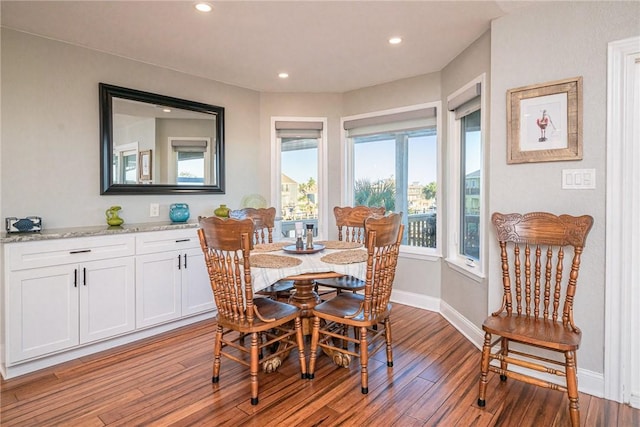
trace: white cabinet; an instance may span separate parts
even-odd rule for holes
[[[136,327],[141,328],[173,320],[185,316],[203,312],[215,308],[213,297],[203,257],[195,229],[176,230],[152,233],[143,233],[138,236],[136,242]]]
[[[6,250],[8,262],[7,284],[8,288],[7,321],[8,363],[32,358],[133,330],[135,326],[134,297],[134,264],[132,256],[135,248],[133,236],[124,238],[120,236],[85,239],[69,239],[43,242],[23,243],[9,246]]]
[[[97,235],[69,236],[64,229],[54,237],[34,235],[32,239],[22,235],[12,241],[9,236],[0,247],[0,272],[3,279],[0,288],[0,374],[8,378],[157,334],[198,321],[213,318],[215,305],[196,229],[163,225],[142,226],[145,230],[132,232],[123,227],[122,231],[99,230]]]
[[[9,362],[15,362],[71,347],[79,343],[78,316],[78,287],[73,285],[75,278],[74,269],[66,265],[20,271],[10,274],[8,302],[8,341],[7,346]]]
[[[182,316],[189,315],[205,311],[214,309],[215,305],[211,286],[202,250],[200,246],[195,248],[184,250],[184,256],[183,261],[185,268],[182,269]]]
[[[90,262],[79,266],[78,275],[82,274],[82,284],[78,286],[80,290],[80,311],[79,315],[80,323],[80,343],[85,343],[132,331],[135,327],[135,302],[134,261],[133,257],[128,257]]]

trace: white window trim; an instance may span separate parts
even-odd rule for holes
[[[272,116],[270,125],[271,151],[271,187],[271,192],[270,197],[272,206],[276,208],[276,215],[280,218],[281,206],[281,201],[279,196],[281,184],[281,142],[276,133],[276,121],[323,122],[323,128],[318,148],[318,194],[320,206],[318,213],[318,239],[327,239],[328,207],[328,186],[327,135],[328,133],[326,117],[303,117],[281,116]]]
[[[485,278],[486,264],[486,229],[485,225],[487,217],[486,184],[486,123],[487,119],[485,73],[483,73],[447,97],[448,101],[480,82],[481,84],[481,139],[482,153],[480,179],[481,179],[480,192],[481,209],[482,215],[479,224],[479,239],[480,261],[476,262],[460,255],[459,247],[460,213],[461,206],[460,201],[460,141],[461,135],[460,120],[456,120],[454,111],[448,111],[448,147],[450,196],[448,200],[448,248],[446,262],[455,270],[480,283]]]
[[[360,114],[351,116],[342,117],[340,122],[341,140],[341,180],[342,184],[341,195],[341,205],[349,205],[353,204],[353,145],[348,143],[347,133],[343,126],[345,121],[381,116],[435,107],[436,111],[437,163],[437,187],[436,198],[438,202],[436,208],[436,248],[426,248],[404,245],[400,249],[400,256],[406,258],[436,260],[442,258],[442,214],[441,210],[442,200],[443,166],[442,155],[443,155],[441,134],[442,124],[442,101],[431,102]]]

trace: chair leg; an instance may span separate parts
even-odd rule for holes
[[[320,317],[313,317],[313,324],[311,340],[310,351],[310,355],[309,368],[307,372],[307,379],[314,379],[315,362],[316,362],[318,342],[319,341]]]
[[[360,351],[361,373],[361,390],[362,394],[368,394],[368,352],[367,331],[366,327],[360,327]]]
[[[258,405],[258,378],[259,362],[258,337],[258,333],[255,332],[251,334],[250,361],[250,369],[251,401],[251,405]]]
[[[508,339],[503,337],[501,340],[501,352],[502,356],[507,357],[509,352],[509,341]],[[508,367],[508,363],[504,361],[501,361],[501,368],[503,371],[507,371]],[[500,378],[503,382],[507,380],[507,376],[504,374],[500,374]]]
[[[491,334],[487,332],[485,335],[481,359],[481,374],[479,384],[479,391],[477,403],[479,407],[484,407],[486,403],[485,399],[486,395],[486,390],[488,379],[487,379],[489,368],[491,345]]]
[[[391,323],[389,317],[384,320],[385,334],[386,345],[387,363],[387,367],[393,367],[392,341],[391,328]]]
[[[567,391],[569,399],[569,411],[572,426],[576,427],[580,425],[579,400],[577,381],[575,353],[574,351],[567,351],[565,355],[566,366],[565,367],[567,387]]]
[[[223,330],[222,326],[217,326],[214,347],[214,359],[213,366],[212,383],[219,383],[219,375],[221,363],[222,342]]]
[[[305,356],[304,347],[304,337],[302,331],[301,320],[298,316],[293,323],[295,323],[296,337],[298,347],[300,368],[301,368],[301,378],[304,379],[308,378],[307,371],[306,360]]]

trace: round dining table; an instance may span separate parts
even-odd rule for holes
[[[352,276],[365,280],[366,276],[366,262],[367,254],[362,244],[352,242],[332,241],[321,241],[314,243],[315,250],[308,250],[296,251],[294,242],[285,241],[268,244],[256,244],[251,254],[251,270],[253,287],[256,292],[280,280],[293,280],[295,289],[288,302],[300,308],[304,335],[310,335],[312,310],[322,300],[315,290],[315,280],[340,277],[346,275]]]

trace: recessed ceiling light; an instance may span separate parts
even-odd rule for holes
[[[212,6],[208,3],[202,2],[195,4],[195,8],[199,11],[202,12],[209,12],[212,10]]]
[[[163,109],[162,111],[166,113],[172,112],[171,111],[171,109],[167,108],[163,108]]]
[[[402,42],[402,38],[398,37],[392,37],[387,41],[391,44],[400,44]]]
[[[278,74],[278,77],[282,79],[285,79],[289,77],[289,74],[285,72],[282,72]]]

